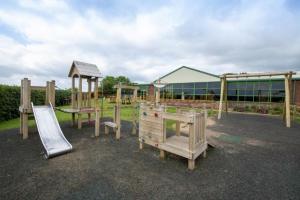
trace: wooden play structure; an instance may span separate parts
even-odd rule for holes
[[[221,82],[221,87],[220,98],[218,115],[218,119],[221,119],[221,116],[223,108],[223,103],[225,100],[225,110],[226,114],[228,111],[227,90],[227,80],[230,79],[236,78],[236,79],[240,78],[257,77],[261,77],[265,76],[269,77],[276,76],[282,76],[284,77],[285,85],[285,93],[284,114],[284,120],[286,124],[286,127],[291,127],[291,119],[290,115],[291,111],[290,107],[291,101],[291,87],[292,75],[293,75],[297,74],[295,72],[289,71],[291,72],[265,73],[242,73],[238,74],[232,73],[224,74],[220,76]]]
[[[91,114],[95,113],[95,135],[98,136],[99,134],[99,118],[98,95],[98,83],[101,76],[100,72],[97,66],[93,64],[86,63],[78,61],[73,61],[68,77],[72,77],[72,85],[71,108],[59,109],[64,112],[72,114],[72,121],[75,126],[75,118],[77,114],[78,129],[82,129],[82,115],[87,113],[89,122],[91,118]],[[87,80],[87,92],[83,92],[83,80]],[[75,86],[76,79],[78,79],[78,87]],[[94,88],[92,93],[92,83]]]
[[[137,114],[136,110],[137,104],[137,94],[138,88],[137,86],[133,86],[123,85],[120,83],[119,84],[114,86],[114,87],[117,91],[116,92],[116,104],[114,107],[114,113],[113,122],[104,122],[105,130],[105,134],[108,134],[109,132],[109,128],[112,128],[116,134],[116,139],[120,139],[121,135],[121,114],[122,94],[122,89],[131,90],[133,90],[133,96],[131,102],[131,106],[134,108],[132,112],[133,120],[132,125],[133,123],[132,134],[136,134],[137,128]]]
[[[46,82],[46,86],[31,86],[31,82],[32,81],[27,78],[23,78],[25,79],[21,80],[20,105],[19,109],[20,115],[20,134],[24,135],[23,136],[23,140],[28,138],[28,119],[29,115],[33,114],[31,103],[31,91],[34,90],[41,90],[46,92],[45,101],[45,105],[49,104],[50,102],[54,107],[55,105],[55,82],[54,80]]]
[[[165,157],[165,151],[184,157],[188,159],[188,168],[192,170],[195,166],[195,161],[198,156],[202,154],[205,156],[206,154],[207,144],[205,131],[206,129],[206,121],[207,115],[206,111],[198,113],[194,111],[187,112],[181,111],[177,111],[177,113],[170,113],[166,111],[166,107],[162,106],[158,106],[147,104],[142,103],[140,106],[139,125],[139,135],[140,149],[143,149],[143,143],[148,144],[159,149],[160,149],[160,157],[163,158]],[[167,123],[166,125],[167,120],[171,120],[176,121],[176,135],[168,136],[166,129]],[[184,125],[188,130],[188,135],[186,136],[180,133],[180,124],[184,124]]]

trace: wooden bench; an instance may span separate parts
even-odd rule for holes
[[[117,135],[117,129],[119,128],[117,124],[113,122],[104,122],[105,128],[105,134],[108,134],[109,132],[109,127],[114,129],[113,130],[115,133],[116,131],[116,138],[119,139]]]

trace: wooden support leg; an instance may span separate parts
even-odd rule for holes
[[[206,152],[207,154],[206,150],[205,150],[202,155],[203,155],[203,158],[206,158]]]
[[[82,123],[81,114],[78,114],[78,129],[81,129],[82,127]]]
[[[116,139],[120,139],[120,127],[117,127],[116,134]]]
[[[193,170],[195,167],[195,160],[189,159],[188,160],[188,169]]]
[[[20,113],[20,131],[19,129],[21,136],[23,133],[23,115],[24,114]]]
[[[109,127],[105,125],[105,134],[108,134],[109,132]]]
[[[98,137],[99,136],[100,122],[99,124],[100,120],[99,115],[99,111],[96,111],[95,118],[95,136]]]
[[[178,121],[176,121],[176,136],[180,136],[180,122]]]
[[[88,122],[90,125],[91,121],[91,115],[92,114],[88,113]]]
[[[23,139],[27,139],[28,137],[28,114],[22,114],[23,118],[23,126],[22,130],[23,134]]]
[[[72,113],[72,126],[75,126],[75,113]]]
[[[141,141],[139,144],[139,149],[142,150],[143,148],[143,143]]]
[[[285,77],[285,113],[286,127],[291,127],[290,112],[290,93],[289,82],[287,74]]]
[[[165,151],[164,150],[160,150],[160,159],[165,159]]]
[[[135,119],[132,124],[133,128],[132,126],[132,134],[135,135],[137,134],[137,127]]]

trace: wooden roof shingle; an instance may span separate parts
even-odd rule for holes
[[[100,71],[96,65],[94,64],[87,63],[79,61],[73,61],[68,77],[72,77],[75,74],[79,76],[88,77],[101,77],[101,75]]]

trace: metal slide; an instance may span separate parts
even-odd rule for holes
[[[72,150],[72,146],[67,140],[62,132],[56,117],[55,113],[51,104],[50,105],[42,106],[34,106],[32,102],[32,107],[39,134],[43,145],[45,150],[45,157],[48,158],[52,157],[69,152]]]

